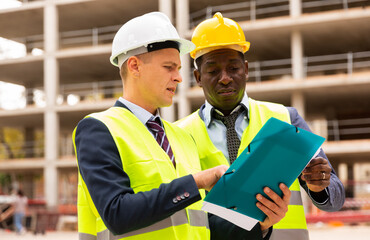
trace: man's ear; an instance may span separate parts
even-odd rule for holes
[[[249,71],[248,66],[248,62],[246,59],[245,64],[245,70],[246,78],[248,81],[249,77]]]
[[[202,87],[201,79],[201,75],[199,71],[200,70],[195,69],[193,73],[197,83],[199,87]]]
[[[137,77],[140,75],[140,67],[139,69],[140,63],[140,59],[135,56],[131,56],[127,61],[127,70],[130,75]]]

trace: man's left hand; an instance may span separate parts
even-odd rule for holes
[[[309,189],[314,192],[320,192],[324,190],[325,188],[329,186],[330,182],[330,175],[332,170],[327,160],[321,157],[313,158],[303,171],[302,174],[301,179],[306,182]]]
[[[286,185],[281,183],[279,186],[283,193],[283,197],[281,197],[269,188],[267,187],[264,188],[264,192],[270,199],[265,198],[262,194],[257,194],[256,198],[258,201],[256,205],[260,210],[264,212],[267,216],[263,222],[260,222],[261,230],[263,231],[269,228],[273,225],[279,222],[285,215],[288,210],[288,206],[290,201],[291,193],[290,189]]]

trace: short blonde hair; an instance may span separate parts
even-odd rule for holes
[[[128,58],[126,61],[121,64],[120,69],[120,75],[122,80],[125,80],[127,77],[128,70],[127,65]],[[152,52],[148,53],[145,53],[134,56],[136,57],[140,60],[145,63],[149,63],[151,61],[152,53]]]

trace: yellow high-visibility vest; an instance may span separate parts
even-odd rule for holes
[[[163,120],[164,127],[176,160],[176,170],[174,167],[167,154],[162,149],[142,122],[137,118],[127,109],[120,107],[113,107],[103,112],[95,113],[88,116],[97,119],[106,125],[110,132],[118,149],[124,171],[129,176],[131,187],[135,193],[144,191],[148,191],[154,188],[158,188],[162,183],[168,183],[177,178],[198,172],[201,168],[194,141],[189,134],[174,125]],[[195,203],[165,219],[148,227],[123,234],[115,237],[104,224],[94,204],[84,181],[79,172],[78,195],[78,228],[80,240],[88,240],[95,239],[100,240],[123,239],[190,239],[209,239],[210,237],[207,214],[201,210],[201,200]],[[73,140],[75,145],[75,129],[73,133]],[[205,192],[200,190],[203,199]]]
[[[273,226],[273,230],[270,240],[308,240],[309,238],[302,200],[300,190],[300,186],[297,178],[290,188],[292,195],[286,216],[278,223]],[[190,115],[174,123],[191,134],[195,140],[197,147],[202,169],[203,170],[217,166],[222,164],[229,165],[229,163],[221,151],[215,147],[208,135],[204,121],[199,117],[199,110]],[[267,120],[272,117],[279,119],[286,122],[291,123],[289,112],[285,106],[278,104],[252,100],[254,99],[249,98],[249,113],[250,117],[248,126],[244,131],[242,135],[240,147],[238,151],[238,155],[246,148]]]

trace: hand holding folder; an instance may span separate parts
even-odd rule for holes
[[[263,221],[266,216],[261,210],[256,207],[256,196],[259,192],[266,197],[262,189],[267,186],[282,197],[282,193],[278,186],[280,182],[290,187],[301,172],[309,162],[318,152],[325,139],[322,137],[279,120],[275,118],[270,118],[260,130],[246,149],[239,156],[207,195],[204,201],[202,209],[219,216],[245,229],[250,230],[259,221]]]

